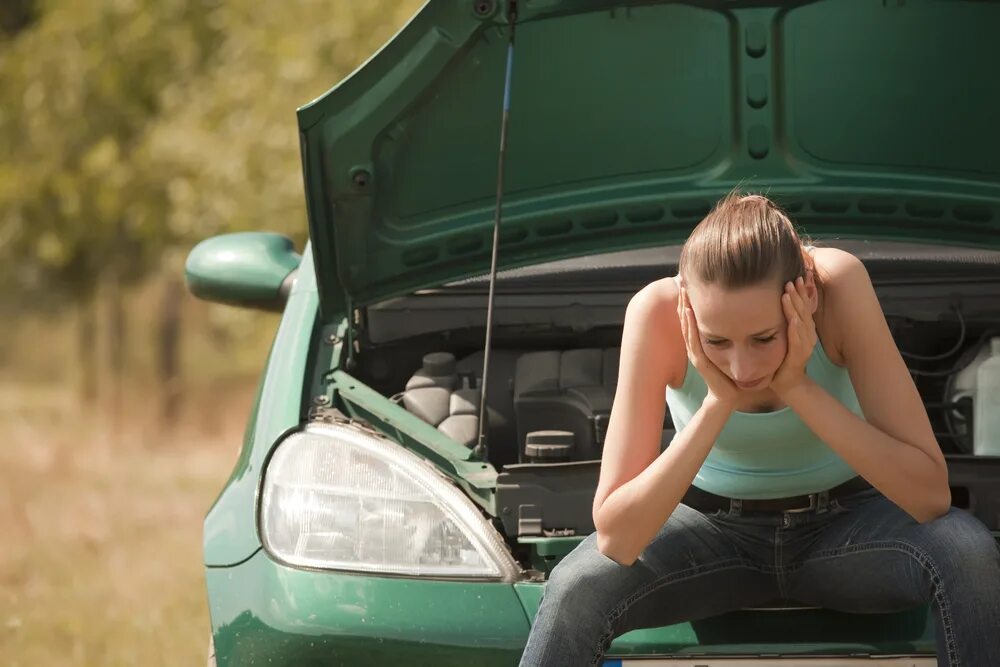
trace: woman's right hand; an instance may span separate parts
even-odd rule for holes
[[[678,314],[688,356],[692,363],[702,376],[706,382],[708,393],[706,400],[713,398],[716,402],[725,406],[731,410],[735,409],[740,390],[730,378],[726,375],[705,355],[701,343],[696,320],[693,310],[688,302],[686,288],[681,287],[678,299]]]

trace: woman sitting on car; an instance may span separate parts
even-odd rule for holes
[[[842,250],[804,245],[788,217],[764,196],[730,194],[691,233],[680,255],[679,275],[652,282],[632,297],[625,316],[619,376],[593,509],[595,530],[552,570],[520,665],[599,665],[613,638],[630,630],[689,621],[779,600],[851,612],[892,612],[930,603],[935,618],[939,665],[1000,666],[1000,550],[987,528],[967,512],[951,506],[947,467],[920,397],[890,333],[866,269],[856,257]],[[661,454],[659,450],[665,398],[678,434]]]

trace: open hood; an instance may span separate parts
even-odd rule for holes
[[[715,201],[736,185],[769,193],[811,237],[884,238],[1000,248],[1000,39],[1000,3],[978,1],[857,0],[787,3],[716,1],[697,4],[584,0],[519,0],[517,10],[499,266],[503,268],[600,251],[682,242]],[[390,296],[489,271],[508,34],[508,0],[431,0],[372,58],[328,93],[298,110],[310,230],[324,317]]]

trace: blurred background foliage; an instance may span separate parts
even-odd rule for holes
[[[221,372],[244,377],[260,367],[277,318],[223,307],[194,307],[180,282],[185,253],[202,238],[233,230],[272,230],[290,235],[300,251],[307,236],[295,108],[321,95],[385,43],[422,4],[416,1],[292,0],[269,2],[244,0],[5,0],[0,11],[0,266],[0,307],[22,325],[5,327],[0,361],[19,366],[18,374],[39,377],[58,373],[78,387],[82,401],[102,400],[114,412],[124,385],[153,382],[163,389],[167,420],[176,414],[177,389]]]
[[[254,389],[279,317],[195,300],[183,287],[183,260],[198,240],[227,231],[266,230],[288,234],[302,251],[307,232],[295,109],[330,89],[386,42],[420,7],[419,0],[3,0],[0,5],[0,521],[5,545],[0,550],[0,655],[5,665],[204,665],[209,629],[201,556],[202,520],[236,460]]]

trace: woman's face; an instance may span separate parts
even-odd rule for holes
[[[688,296],[696,318],[700,340],[706,356],[743,390],[750,392],[766,389],[784,359],[787,349],[787,322],[781,306],[781,289],[775,284],[769,281],[751,287],[729,290],[713,285],[707,285],[697,282],[688,283]]]

